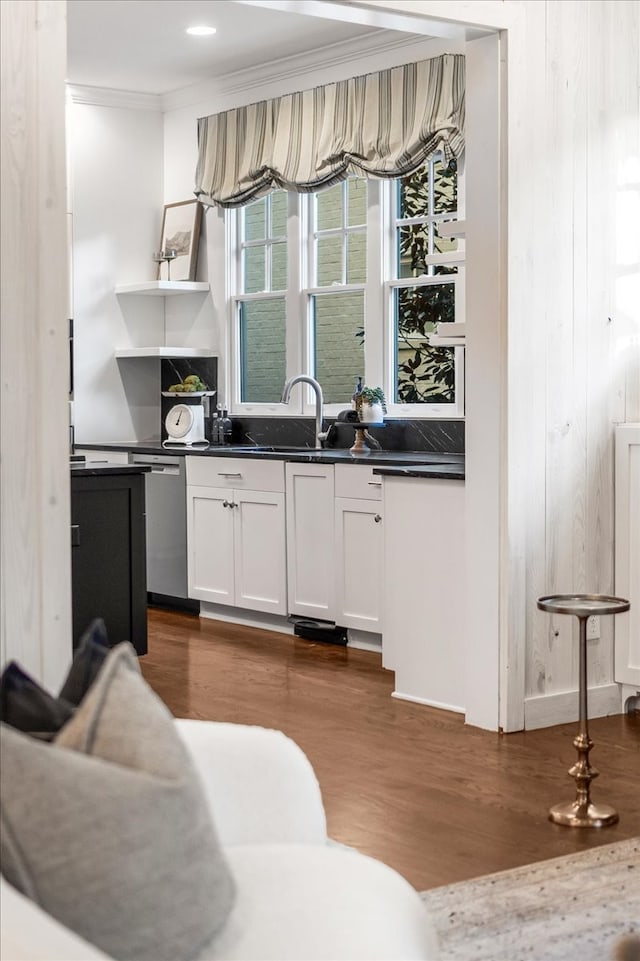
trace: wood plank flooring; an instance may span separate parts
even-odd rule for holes
[[[420,890],[640,835],[640,714],[592,720],[589,730],[595,745],[590,759],[601,773],[592,790],[595,799],[615,805],[620,814],[620,824],[602,830],[574,830],[551,824],[546,818],[549,805],[574,798],[574,783],[565,773],[574,760],[574,724],[536,731],[502,735],[466,726],[459,715],[392,699],[393,675],[381,668],[378,654],[310,642],[290,636],[158,609],[149,609],[149,654],[140,659],[144,676],[175,715],[261,725],[283,730],[303,748],[314,766],[321,785],[331,837],[390,864]]]

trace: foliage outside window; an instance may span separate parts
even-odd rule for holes
[[[438,323],[456,321],[456,291],[459,275],[458,240],[442,237],[442,223],[457,217],[458,195],[457,171],[444,167],[440,157],[436,154],[417,172],[395,182],[395,248],[393,312],[395,337],[394,400],[407,404],[452,403],[455,399],[455,348],[429,345],[429,337]]]

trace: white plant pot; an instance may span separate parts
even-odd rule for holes
[[[379,403],[370,404],[362,402],[360,417],[362,422],[367,423],[381,423],[384,417],[382,405]]]

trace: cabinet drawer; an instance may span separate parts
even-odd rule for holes
[[[249,458],[217,457],[213,455],[209,456],[187,457],[187,484],[199,486],[241,490],[255,490],[275,492],[285,492],[285,479],[284,462],[279,460],[268,461],[253,460]]]
[[[373,474],[373,468],[365,465],[343,465],[337,464],[335,468],[335,497],[366,499],[371,500],[381,500],[382,484],[382,476]]]

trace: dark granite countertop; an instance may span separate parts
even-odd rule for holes
[[[135,464],[130,465],[113,463],[94,463],[70,462],[70,468],[72,477],[81,476],[95,476],[112,475],[137,474],[150,472],[151,467],[143,465]]]
[[[341,464],[363,463],[394,468],[390,473],[400,473],[409,476],[445,476],[464,479],[465,454],[427,451],[389,451],[373,449],[363,454],[353,454],[347,449],[315,449],[307,447],[265,446],[202,446],[185,448],[181,445],[163,446],[160,441],[90,444],[77,443],[76,447],[81,450],[118,451],[128,451],[135,454],[233,457],[261,459],[279,459],[294,462]],[[409,467],[421,469],[415,473],[408,474]]]
[[[434,477],[461,480],[465,480],[464,459],[460,466],[452,463],[444,463],[429,465],[413,465],[409,466],[391,465],[375,467],[372,473],[387,476],[412,477],[423,478],[427,477],[432,478]]]

